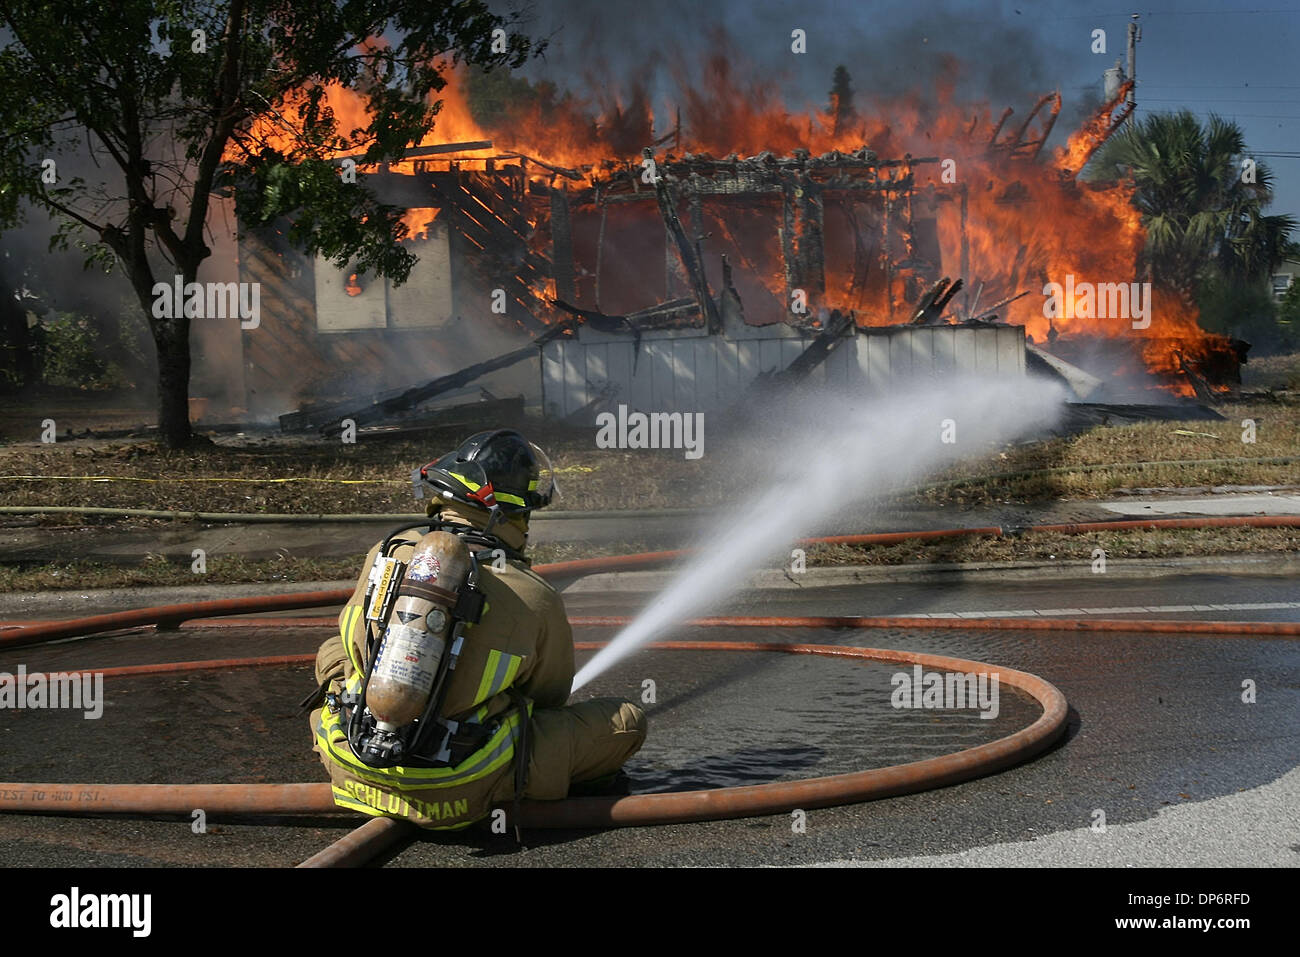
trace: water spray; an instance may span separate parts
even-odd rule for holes
[[[1054,384],[1030,379],[996,382],[964,376],[916,381],[897,387],[886,397],[869,399],[822,393],[780,410],[754,436],[755,447],[770,450],[763,462],[774,470],[756,481],[764,483],[757,491],[737,490],[738,503],[725,511],[706,539],[716,544],[691,559],[664,589],[628,626],[579,670],[572,685],[575,691],[671,627],[729,598],[750,574],[845,509],[879,497],[950,462],[1051,427],[1062,412],[1065,392]],[[762,475],[752,470],[738,470],[738,474]]]

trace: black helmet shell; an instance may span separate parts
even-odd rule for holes
[[[441,497],[484,508],[498,506],[505,514],[526,514],[533,509],[545,507],[552,498],[550,464],[543,452],[515,430],[504,429],[479,432],[466,439],[453,451],[418,470],[414,476],[417,498],[423,497],[423,486],[430,486]],[[545,488],[541,488],[543,464],[548,472]]]

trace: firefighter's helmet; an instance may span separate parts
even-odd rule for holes
[[[515,430],[503,429],[476,433],[462,442],[455,450],[416,470],[412,476],[417,499],[432,492],[433,496],[480,508],[499,506],[504,515],[527,515],[530,511],[547,506],[557,494],[551,464],[544,451]]]

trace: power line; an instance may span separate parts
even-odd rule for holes
[[[1300,116],[1292,115],[1254,114],[1238,113],[1234,111],[1226,111],[1222,113],[1217,113],[1212,111],[1196,110],[1189,109],[1186,111],[1201,116],[1218,116],[1222,119],[1255,118],[1281,119],[1292,120],[1300,120]],[[1138,106],[1141,108],[1141,101]]]
[[[1300,90],[1300,85],[1253,85],[1249,83],[1235,84],[1213,84],[1201,85],[1179,84],[1152,84],[1139,81],[1138,89],[1163,89],[1167,88],[1174,89],[1291,89]]]
[[[1142,16],[1155,15],[1217,15],[1228,14],[1232,15],[1249,14],[1289,14],[1300,13],[1300,8],[1275,8],[1273,9],[1260,9],[1242,10],[1224,9],[1218,10],[1196,11],[1177,10],[1171,11],[1143,11]]]
[[[1272,8],[1270,9],[1257,9],[1239,10],[1229,9],[1192,11],[1186,10],[1161,10],[1139,11],[1141,16],[1177,16],[1263,14],[1300,14],[1300,8]],[[1044,19],[1051,20],[1127,18],[1135,11],[1130,10],[1125,12],[1107,13],[1097,13],[1053,16],[1031,17],[1031,19]]]
[[[1268,100],[1258,100],[1250,98],[1196,98],[1195,103],[1223,103],[1244,102],[1258,104],[1295,104],[1300,103],[1300,99]],[[1144,102],[1185,102],[1182,98],[1143,97]]]

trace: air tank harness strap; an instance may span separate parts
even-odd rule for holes
[[[456,730],[451,733],[447,741],[451,753],[450,766],[455,767],[483,747],[496,731],[496,724],[487,726],[463,722],[458,723]]]
[[[507,559],[519,561],[525,564],[530,564],[529,560],[523,552],[511,547],[496,535],[460,523],[434,517],[429,526],[430,530],[448,531],[460,537],[467,545],[491,551],[500,550]]]
[[[335,676],[330,676],[320,683],[319,687],[305,698],[300,704],[300,713],[305,714],[324,704],[328,696],[330,684],[335,680]]]

